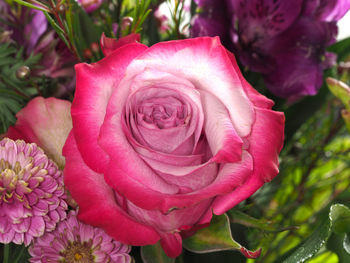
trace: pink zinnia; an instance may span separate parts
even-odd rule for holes
[[[24,243],[27,247],[34,237],[42,236],[45,232],[54,230],[58,222],[66,218],[66,213],[67,205],[64,200],[65,196],[63,184],[63,176],[57,165],[44,154],[43,150],[33,143],[26,143],[21,140],[14,141],[10,139],[6,138],[0,141],[0,243],[13,243],[20,244]]]
[[[48,233],[41,237],[35,239],[29,250],[31,257],[30,262],[34,263],[49,262],[76,262],[99,263],[128,263],[133,262],[132,257],[128,254],[130,251],[130,247],[114,240],[101,229],[84,224],[77,219],[75,211],[71,211],[68,216],[67,219],[59,223],[55,231]]]

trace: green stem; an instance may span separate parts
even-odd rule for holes
[[[25,249],[25,247],[26,246],[22,245],[21,249],[18,254],[16,258],[13,263],[15,263],[19,262],[19,261],[21,258]]]
[[[10,244],[5,244],[4,247],[4,251],[3,249],[4,254],[3,263],[9,263],[9,256]]]

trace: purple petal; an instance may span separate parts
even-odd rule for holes
[[[327,23],[314,21],[309,18],[302,18],[287,31],[270,41],[267,46],[267,50],[271,50],[274,54],[276,66],[274,71],[265,75],[265,80],[268,88],[276,95],[283,97],[306,95],[315,95],[322,84],[322,77],[325,66],[329,66],[332,56],[324,57],[326,45],[332,40],[333,27]]]
[[[27,38],[28,44],[27,52],[28,54],[33,50],[39,39],[47,29],[47,21],[45,16],[42,12],[37,10],[31,9],[29,13],[31,17],[30,23],[25,25],[24,29],[24,33]]]
[[[231,5],[239,21],[239,32],[244,35],[239,35],[248,41],[252,41],[259,38],[271,37],[284,31],[296,20],[300,13],[302,6],[302,0],[287,1],[277,0],[249,0],[245,1],[241,0],[231,0]]]
[[[305,1],[305,6],[303,11],[303,15],[308,16],[312,16],[320,21],[333,22],[335,22],[342,18],[345,14],[350,8],[350,1],[346,0],[307,0],[309,1]]]
[[[228,29],[230,25],[230,14],[226,12],[227,10],[226,5],[223,0],[218,7],[217,1],[209,0],[196,0],[197,3],[201,9],[200,13],[193,18],[191,32],[191,37],[206,36],[219,36],[222,42],[226,42],[229,43],[229,33]]]

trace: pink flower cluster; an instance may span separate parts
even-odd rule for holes
[[[58,170],[57,165],[46,156],[43,151],[35,144],[28,144],[23,141],[15,141],[5,138],[0,143],[0,243],[6,243],[13,242],[17,244],[22,244],[29,245],[33,238],[42,236],[46,232],[54,230],[57,223],[65,218],[67,206],[65,199],[62,171]]]
[[[101,229],[90,226],[82,223],[77,219],[75,211],[71,211],[65,221],[61,222],[53,232],[47,233],[41,238],[36,239],[33,244],[29,249],[29,252],[32,257],[29,261],[33,263],[50,262],[83,262],[106,263],[110,262],[117,263],[131,263],[132,259],[128,253],[130,252],[130,247],[114,240]]]
[[[71,198],[66,195],[64,189],[62,169],[65,163],[62,154],[62,148],[71,126],[71,120],[69,114],[70,106],[69,102],[52,98],[48,99],[38,97],[27,103],[29,104],[16,115],[18,119],[15,126],[11,127],[5,135],[14,139],[23,139],[34,143],[27,143],[22,140],[13,140],[6,138],[0,141],[0,243],[12,243],[30,245],[29,252],[32,257],[29,262],[106,262],[123,263],[132,262],[132,257],[128,255],[130,247],[114,240],[101,229],[83,224],[77,220],[75,211],[71,211],[67,216],[67,203],[71,204]],[[42,149],[36,145],[40,145]]]

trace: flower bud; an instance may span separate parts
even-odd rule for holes
[[[344,61],[340,62],[337,69],[338,69],[338,73],[341,74],[347,73],[348,75],[350,72],[350,61]]]
[[[131,26],[133,22],[133,18],[128,16],[124,17],[123,16],[121,23],[121,28],[123,31],[127,29]]]
[[[112,2],[110,5],[109,3],[109,9],[111,12],[115,11],[115,6]]]
[[[29,77],[30,73],[30,69],[29,67],[24,65],[17,69],[16,73],[16,77],[19,79],[23,80]]]
[[[93,53],[98,53],[100,50],[99,46],[96,42],[92,42],[94,43],[91,43],[90,49],[91,49]]]
[[[60,4],[62,5],[59,5],[58,9],[59,13],[65,13],[66,9],[66,6],[64,4]]]
[[[93,55],[91,50],[87,48],[85,49],[84,49],[83,53],[85,58],[89,58],[88,59],[92,57]]]
[[[4,43],[8,43],[11,42],[11,37],[10,37],[12,33],[12,31],[4,31],[0,33],[0,44]]]

